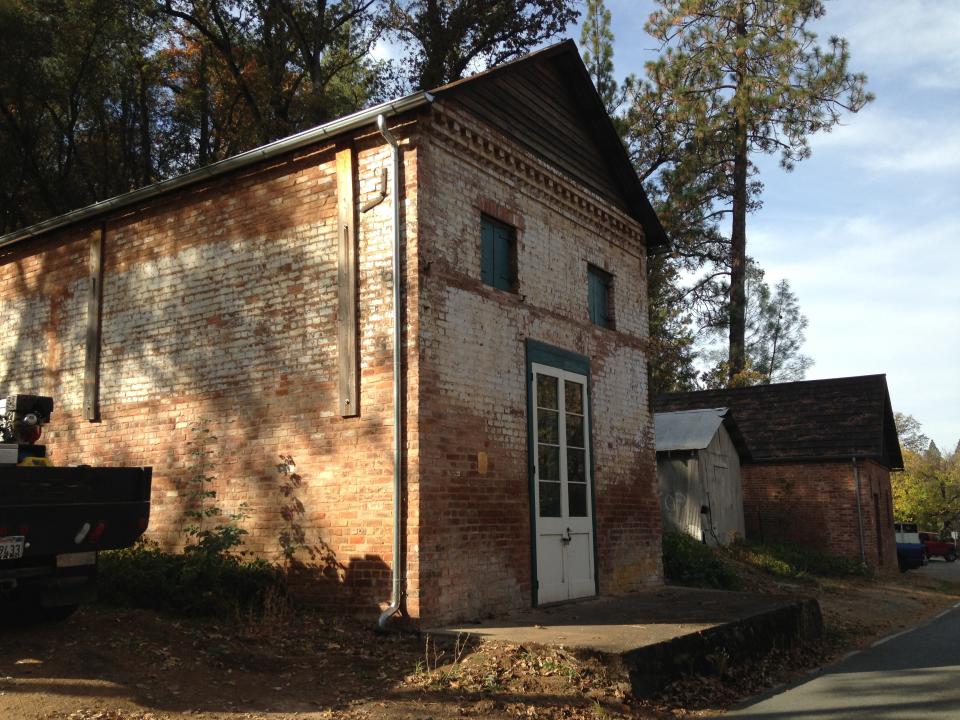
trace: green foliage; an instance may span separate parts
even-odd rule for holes
[[[935,443],[929,442],[926,451],[918,452],[905,445],[901,448],[904,461],[904,472],[891,474],[891,483],[895,518],[900,521],[917,523],[921,530],[950,531],[960,528],[960,458],[955,454],[945,458],[936,449]],[[914,431],[925,440],[918,422]]]
[[[648,268],[649,322],[649,336],[650,385],[652,394],[697,390],[698,371],[694,364],[696,356],[695,337],[692,327],[692,317],[677,292],[677,266],[664,256],[650,258]]]
[[[261,610],[269,599],[284,592],[284,579],[281,570],[262,560],[245,558],[238,550],[247,532],[240,525],[246,516],[243,504],[237,512],[225,514],[219,505],[214,485],[216,478],[213,456],[217,438],[211,434],[209,420],[201,420],[192,429],[194,435],[189,445],[191,463],[184,493],[186,523],[183,529],[186,540],[183,554],[165,552],[155,543],[143,540],[132,548],[101,553],[99,564],[100,597],[107,603],[160,610],[183,616],[220,616]]]
[[[858,560],[825,554],[812,549],[797,545],[772,543],[768,544],[755,543],[739,540],[727,549],[731,556],[740,561],[754,566],[778,577],[797,579],[804,579],[812,576],[825,577],[863,576],[869,572]]]
[[[306,511],[302,502],[298,496],[298,492],[302,485],[303,479],[296,469],[296,464],[292,455],[279,455],[279,462],[275,465],[279,478],[280,492],[282,499],[280,513],[287,526],[279,534],[279,543],[286,562],[291,563],[298,552],[302,550],[308,549],[306,531],[302,523]]]
[[[799,303],[786,280],[782,280],[771,289],[765,280],[765,273],[752,259],[748,259],[746,278],[746,359],[744,368],[734,377],[730,378],[728,353],[724,350],[715,350],[705,354],[713,369],[704,376],[704,383],[708,388],[731,387],[802,380],[814,361],[802,352],[808,320],[800,311]],[[721,316],[719,325],[709,329],[715,337],[723,338],[728,334],[729,317]]]
[[[216,491],[212,488],[216,478],[211,458],[217,438],[210,433],[209,420],[203,419],[192,429],[194,436],[190,443],[189,452],[191,459],[190,476],[186,488],[184,517],[188,523],[183,530],[189,538],[184,548],[186,553],[207,555],[215,557],[229,554],[243,543],[243,537],[249,533],[239,525],[247,518],[246,505],[241,503],[236,512],[225,514],[216,501]]]
[[[611,28],[611,13],[605,6],[604,0],[587,0],[584,21],[581,32],[580,42],[583,60],[608,113],[613,114],[622,100],[619,96],[618,85],[614,77],[613,54],[614,37]]]
[[[771,0],[763,2],[700,0],[660,0],[660,8],[651,15],[646,28],[662,45],[659,59],[647,65],[648,82],[632,82],[633,102],[628,114],[629,142],[642,178],[650,178],[658,209],[674,231],[676,261],[692,280],[685,289],[684,299],[703,327],[717,326],[709,316],[724,312],[729,330],[728,374],[731,379],[746,368],[746,214],[758,207],[762,186],[757,180],[752,155],[778,153],[785,169],[810,156],[809,135],[832,128],[846,111],[856,112],[873,98],[865,89],[865,76],[848,71],[849,49],[845,40],[834,37],[822,48],[806,24],[824,15],[824,4],[816,0]],[[729,239],[721,237],[718,222],[729,213],[732,222]]]
[[[674,584],[687,586],[726,589],[735,589],[740,585],[736,575],[724,561],[719,553],[708,546],[684,533],[671,530],[664,532],[662,544],[664,575],[667,580]]]
[[[246,560],[231,555],[203,552],[176,554],[164,552],[154,543],[142,541],[130,549],[102,552],[99,557],[98,584],[100,599],[109,604],[158,610],[181,616],[213,616],[230,617],[240,613],[260,611],[269,597],[285,593],[283,574],[264,560]]]
[[[377,0],[302,0],[296,3],[279,0],[166,0],[156,3],[157,13],[171,29],[159,39],[167,45],[166,52],[184,62],[186,73],[172,77],[177,98],[190,106],[194,118],[215,135],[225,133],[221,141],[211,136],[203,153],[229,142],[233,152],[281,137],[359,109],[377,96],[385,64],[371,59],[370,51],[383,31]],[[190,94],[195,87],[202,92]]]
[[[413,86],[422,89],[431,89],[461,78],[478,62],[491,66],[516,58],[560,34],[580,15],[575,0],[491,0],[479,3],[474,0],[390,0],[387,22],[391,30],[409,49],[403,64],[410,69],[410,81]]]

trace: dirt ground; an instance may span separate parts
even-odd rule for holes
[[[715,716],[740,699],[802,673],[932,615],[960,600],[960,562],[948,567],[931,566],[891,580],[834,580],[788,585],[746,570],[753,591],[816,595],[822,606],[827,632],[823,642],[792,652],[774,653],[764,661],[745,668],[718,667],[716,676],[690,678],[674,685],[657,701],[631,700],[628,688],[609,679],[601,667],[577,660],[561,650],[537,654],[515,644],[435,643],[434,639],[407,635],[378,635],[367,625],[280,609],[261,619],[224,622],[173,620],[151,612],[92,606],[61,623],[26,626],[10,621],[0,631],[0,719],[19,720],[317,720],[481,718],[662,718]]]

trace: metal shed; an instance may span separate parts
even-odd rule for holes
[[[741,467],[741,460],[749,460],[749,452],[728,408],[705,409],[659,413],[655,413],[657,470],[661,496],[661,510],[665,528],[671,527],[712,545],[728,544],[734,537],[745,535]]]

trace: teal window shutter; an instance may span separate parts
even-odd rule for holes
[[[481,278],[484,283],[499,289],[511,292],[516,291],[516,245],[514,229],[485,215],[481,219]]]
[[[599,268],[588,265],[588,308],[589,318],[591,322],[601,327],[611,328],[613,325],[610,304],[610,296],[612,284],[612,276]]]

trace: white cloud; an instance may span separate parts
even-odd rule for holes
[[[842,3],[831,3],[818,31],[823,37],[833,33],[850,40],[854,69],[865,63],[885,74],[898,76],[919,87],[936,88],[960,88],[960,4],[954,0],[848,0]]]
[[[943,172],[960,171],[960,127],[955,119],[932,113],[917,115],[904,115],[891,101],[881,106],[869,107],[829,132],[817,135],[811,142],[815,152],[842,153],[848,161],[863,168],[900,173],[917,172]]]
[[[751,253],[758,259],[772,281],[787,277],[810,321],[805,349],[817,362],[809,376],[815,378],[874,373],[887,373],[894,408],[914,414],[940,446],[952,449],[960,437],[960,419],[954,409],[960,405],[960,377],[955,370],[960,351],[960,286],[956,279],[956,268],[960,266],[960,214],[953,214],[914,224],[912,215],[893,212],[848,218],[819,216],[803,226],[775,227],[756,219],[750,232]]]

